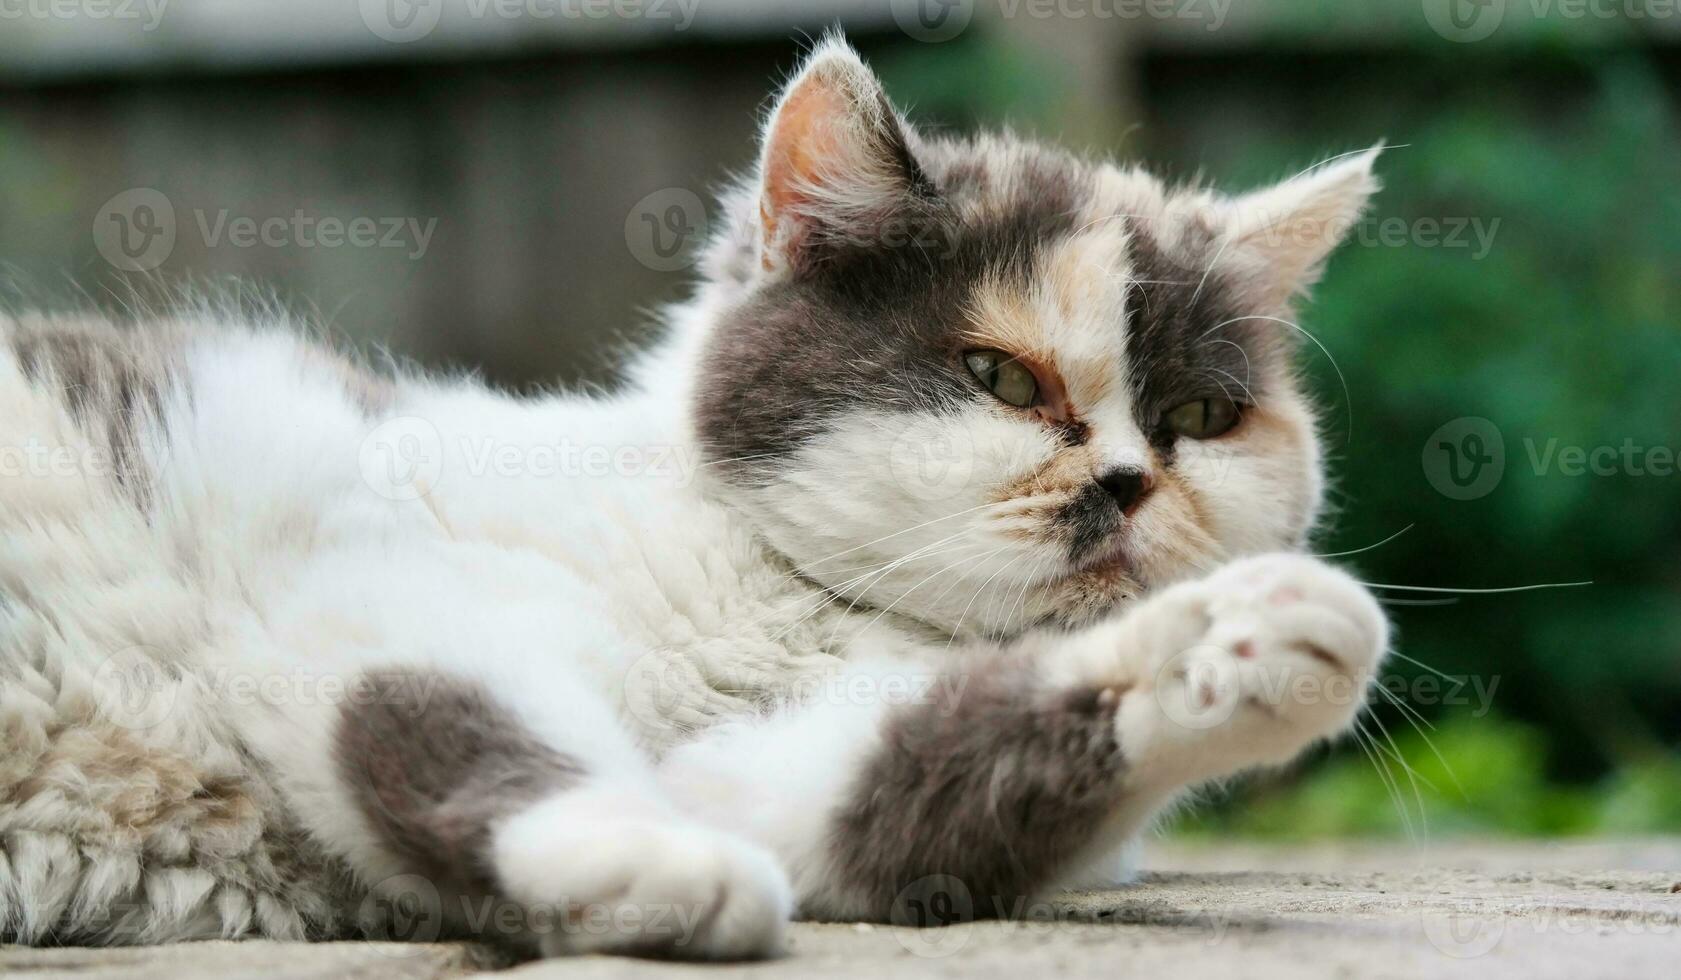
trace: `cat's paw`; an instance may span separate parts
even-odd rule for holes
[[[597,952],[698,960],[736,960],[778,955],[793,907],[792,891],[780,866],[767,851],[747,841],[676,817],[629,815],[586,799],[562,797],[535,807],[508,822],[498,834],[495,848],[498,875],[510,896],[532,913],[531,937],[545,957]]]
[[[1127,640],[1142,647],[1131,655],[1142,655],[1118,717],[1123,744],[1140,770],[1157,770],[1167,777],[1209,778],[1255,765],[1286,762],[1315,740],[1340,733],[1353,722],[1388,643],[1388,624],[1373,596],[1351,576],[1317,559],[1280,553],[1236,561],[1202,580],[1175,586],[1136,610],[1127,623]]]

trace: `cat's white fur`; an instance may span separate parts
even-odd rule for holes
[[[620,395],[514,398],[465,380],[401,373],[370,414],[311,342],[283,324],[184,322],[164,401],[135,434],[150,504],[136,508],[52,380],[33,379],[0,343],[0,444],[73,463],[24,466],[0,482],[0,929],[26,942],[68,930],[86,941],[141,942],[254,934],[293,939],[368,911],[330,909],[411,872],[368,823],[333,766],[332,733],[349,678],[393,661],[480,680],[540,739],[588,763],[584,786],[541,802],[497,826],[493,860],[515,903],[710,910],[675,926],[686,955],[732,957],[772,952],[791,913],[842,917],[868,911],[835,870],[828,823],[898,698],[939,682],[943,663],[993,651],[979,634],[1045,613],[1059,599],[1033,582],[1051,569],[1040,544],[998,536],[996,554],[938,599],[914,590],[946,561],[879,578],[867,602],[827,601],[821,559],[851,550],[838,567],[865,566],[940,547],[943,519],[973,502],[906,486],[883,445],[883,419],[862,415],[810,443],[794,477],[772,494],[745,499],[705,465],[688,407],[710,324],[750,284],[711,282],[671,314],[671,338]],[[1309,558],[1270,554],[1212,568],[1230,556],[1295,547],[1318,502],[1318,461],[1310,444],[1287,463],[1238,455],[1193,491],[1212,503],[1209,547],[1193,555],[1142,554],[1151,592],[1117,617],[1071,632],[1032,632],[1011,642],[1058,682],[1115,690],[1132,793],[1091,847],[1087,865],[1100,863],[1184,787],[1259,764],[1278,763],[1347,726],[1388,639],[1378,606],[1348,575]],[[982,408],[926,421],[975,451],[976,469],[1030,469],[1044,451],[1036,434]],[[652,926],[542,930],[522,921],[545,952],[646,948]],[[558,446],[640,450],[657,472],[555,472],[546,461]],[[1091,405],[1108,455],[1141,456],[1143,437],[1119,394]],[[1312,207],[1356,213],[1371,183],[1365,157],[1306,195]],[[1106,178],[1124,206],[1234,207],[1210,198],[1171,202],[1152,181],[1117,169]],[[1114,322],[1059,320],[1060,349],[1115,359]],[[1348,679],[1351,697],[1274,697],[1279,678]],[[354,870],[354,882],[289,867],[293,845]],[[1207,728],[1175,718],[1173,707],[1227,701],[1230,718]],[[814,54],[813,66],[857,59],[833,41]],[[390,469],[419,462],[415,483],[389,483]],[[776,700],[803,705],[765,717],[756,709]],[[1109,289],[1079,279],[1047,289]],[[1282,408],[1310,426],[1305,405]]]

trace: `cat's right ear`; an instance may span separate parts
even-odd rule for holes
[[[913,196],[930,194],[933,188],[916,163],[906,140],[904,125],[891,106],[878,80],[843,39],[832,35],[820,43],[781,94],[765,131],[759,169],[761,181],[759,207],[762,264],[767,271],[797,270],[819,259],[825,247],[836,242],[867,243],[887,226]]]

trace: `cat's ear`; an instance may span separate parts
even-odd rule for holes
[[[1374,162],[1384,146],[1380,145],[1323,165],[1277,185],[1231,200],[1227,233],[1230,243],[1259,261],[1258,284],[1263,302],[1282,305],[1317,282],[1328,256],[1349,233],[1380,186],[1373,172]]]
[[[932,190],[909,149],[903,126],[876,77],[842,38],[832,35],[820,43],[782,93],[766,127],[760,161],[759,217],[765,269],[799,268],[832,240],[867,241],[911,196]]]

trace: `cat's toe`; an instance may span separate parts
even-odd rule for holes
[[[527,814],[531,826],[503,836],[499,862],[513,894],[530,909],[555,909],[532,933],[539,949],[546,957],[599,952],[694,960],[735,960],[764,958],[779,954],[793,905],[790,887],[779,865],[767,851],[745,840],[692,823],[635,819],[585,826],[569,823],[542,831],[540,819]]]
[[[1230,649],[1242,659],[1257,660],[1260,665],[1282,667],[1286,656],[1304,657],[1318,665],[1316,672],[1342,676],[1363,686],[1375,670],[1388,644],[1388,622],[1370,592],[1349,574],[1316,558],[1280,553],[1236,561],[1206,581],[1210,626],[1205,641]]]
[[[1294,555],[1267,555],[1235,562],[1203,580],[1173,589],[1156,614],[1173,622],[1156,624],[1144,634],[1156,641],[1154,669],[1122,714],[1122,724],[1132,726],[1134,744],[1150,746],[1141,764],[1201,778],[1223,775],[1249,766],[1287,762],[1314,741],[1346,730],[1365,702],[1366,691],[1388,642],[1388,626],[1379,606],[1363,586],[1347,574],[1315,559]]]

